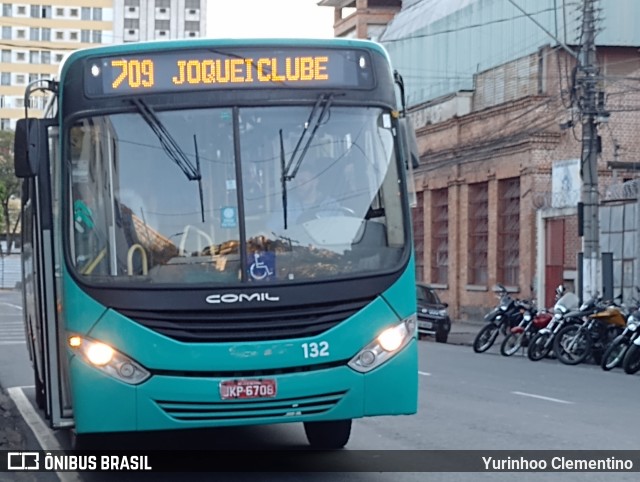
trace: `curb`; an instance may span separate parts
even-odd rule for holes
[[[27,450],[27,439],[25,436],[28,430],[24,421],[13,401],[2,387],[0,387],[0,450]]]

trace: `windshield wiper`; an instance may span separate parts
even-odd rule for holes
[[[188,157],[166,127],[159,118],[153,108],[140,98],[133,98],[132,102],[158,139],[163,149],[167,155],[183,172],[189,181],[198,181],[200,206],[202,223],[204,220],[204,207],[202,185],[202,178],[197,143],[195,133],[194,138],[195,157],[196,165],[194,166]]]
[[[198,168],[199,162],[196,151],[196,166],[194,166],[176,141],[158,117],[153,108],[141,99],[132,99],[132,103],[136,106],[142,116],[157,137],[163,149],[170,159],[181,169],[188,179],[192,181],[201,179],[201,175]]]
[[[287,229],[287,182],[294,179],[315,135],[325,116],[328,112],[333,100],[333,94],[321,94],[314,105],[288,162],[286,160],[282,128],[279,130],[280,144],[281,177],[282,199],[283,205],[284,229]],[[310,129],[311,130],[296,162],[295,160],[298,151]],[[316,113],[322,103],[322,108],[316,118]]]
[[[321,94],[317,100],[310,113],[309,117],[305,123],[304,128],[299,138],[288,162],[285,167],[283,176],[286,181],[294,179],[297,173],[315,135],[325,116],[328,112],[333,100],[333,94]],[[293,169],[291,169],[299,149],[307,133],[311,128],[311,131],[297,160]],[[322,107],[317,117],[315,115],[322,103]]]
[[[205,220],[204,213],[204,204],[202,183],[202,179],[200,161],[196,135],[194,133],[193,137],[194,143],[194,148],[196,164],[196,171],[198,175],[197,179],[199,192],[199,197],[201,212],[201,220],[204,224]]]
[[[280,151],[281,173],[282,204],[283,206],[284,228],[286,231],[287,227],[287,188],[286,184],[288,180],[286,176],[286,164],[284,146],[283,135],[283,131],[281,128],[279,131]]]

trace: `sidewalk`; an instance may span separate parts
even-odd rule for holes
[[[483,321],[471,321],[453,320],[447,343],[457,345],[472,346],[478,331],[487,323]]]
[[[2,387],[0,387],[0,450],[24,450],[28,449],[28,440],[27,435],[30,431],[19,412],[13,401]]]

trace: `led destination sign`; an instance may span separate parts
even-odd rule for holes
[[[280,87],[369,88],[373,87],[372,67],[368,56],[365,52],[355,50],[293,49],[266,49],[237,51],[233,53],[205,51],[188,51],[160,52],[95,59],[89,61],[85,78],[85,90],[88,95],[111,95],[150,92],[170,92],[199,89],[275,88]]]

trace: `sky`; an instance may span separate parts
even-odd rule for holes
[[[284,38],[299,37],[322,38],[333,37],[333,22],[334,8],[317,6],[318,0],[208,0],[207,5],[207,35],[211,37],[226,38],[237,38],[241,37],[258,38]]]

